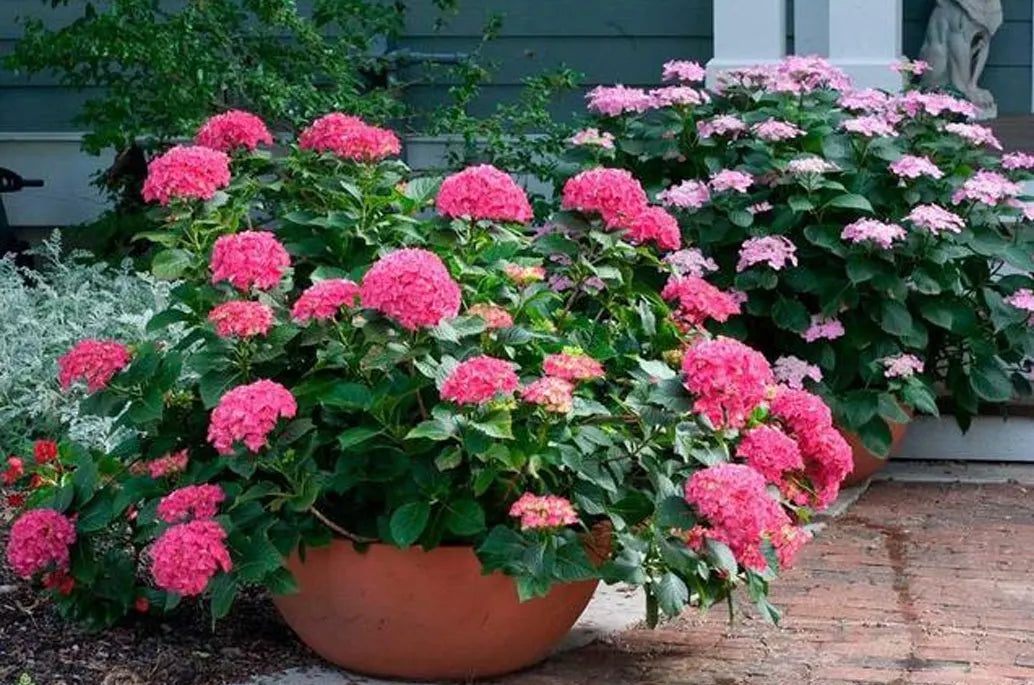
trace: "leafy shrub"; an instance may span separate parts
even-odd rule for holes
[[[809,538],[808,515],[830,503],[850,465],[850,451],[818,397],[777,385],[763,356],[736,341],[708,336],[700,327],[720,306],[688,327],[658,292],[672,266],[660,260],[658,245],[671,245],[673,217],[653,206],[630,174],[592,175],[569,182],[564,201],[572,210],[533,230],[527,195],[506,173],[488,166],[471,167],[444,180],[414,177],[393,155],[399,144],[393,133],[337,112],[317,120],[283,156],[232,145],[237,135],[217,136],[226,152],[176,147],[152,163],[144,194],[166,204],[156,209],[154,274],[183,281],[171,293],[171,306],[149,320],[148,331],[181,324],[186,336],[169,347],[138,338],[131,347],[114,340],[80,340],[59,362],[62,386],[88,385],[81,411],[114,417],[137,433],[108,451],[43,442],[1,474],[27,501],[9,536],[7,560],[21,576],[37,578],[62,612],[89,625],[105,625],[131,611],[166,611],[185,597],[207,596],[215,618],[225,615],[240,587],[255,583],[281,594],[296,589],[284,559],[302,547],[342,540],[433,548],[446,543],[474,546],[485,569],[514,576],[521,599],[544,595],[556,583],[596,577],[646,586],[650,623],[689,604],[708,607],[743,586],[770,619],[778,616],[766,599],[769,583]],[[612,534],[614,557],[597,568],[589,561],[581,539],[590,529]],[[243,112],[233,119],[250,128],[255,122]],[[712,293],[701,302],[705,309],[723,298]]]
[[[830,403],[841,426],[858,433],[869,450],[885,455],[891,442],[888,422],[907,422],[906,408],[936,414],[935,397],[941,394],[965,429],[981,403],[1001,403],[1031,388],[1018,366],[1034,349],[1030,320],[1034,240],[1028,228],[1034,209],[1018,182],[1031,178],[1034,158],[1023,154],[996,155],[987,148],[1000,148],[990,130],[966,121],[976,113],[971,104],[948,95],[909,89],[899,94],[850,90],[845,76],[819,59],[791,57],[778,66],[730,72],[714,93],[692,84],[703,78],[700,66],[684,63],[666,64],[665,75],[683,82],[652,93],[628,88],[601,88],[589,95],[598,126],[571,155],[576,164],[602,163],[631,170],[658,199],[676,212],[684,235],[697,252],[685,252],[680,259],[721,287],[743,293],[742,314],[718,328],[759,348],[798,383],[806,382]],[[922,67],[907,62],[900,67],[907,74]]]

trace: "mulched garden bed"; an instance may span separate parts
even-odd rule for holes
[[[320,663],[283,623],[267,598],[261,593],[242,594],[229,617],[219,622],[214,633],[205,605],[187,604],[177,613],[163,620],[144,616],[133,617],[122,626],[99,633],[87,633],[68,624],[34,594],[28,584],[14,577],[0,558],[0,684],[13,685],[26,672],[36,685],[217,685],[242,682],[255,675],[273,673],[292,667]],[[5,549],[8,525],[0,511],[0,550]]]

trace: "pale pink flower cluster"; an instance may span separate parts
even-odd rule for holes
[[[587,128],[573,135],[569,140],[572,145],[597,146],[606,149],[613,149],[615,146],[615,138],[610,132],[601,132],[596,128]]]
[[[391,318],[410,331],[438,325],[442,320],[454,318],[458,314],[461,301],[460,286],[454,281],[442,260],[434,253],[420,249],[408,248],[394,251],[379,259],[365,274],[360,289],[362,307],[376,310]]]
[[[314,284],[305,290],[293,305],[291,314],[294,321],[305,322],[312,319],[325,320],[333,319],[344,307],[354,307],[359,297],[359,288],[353,281],[346,279],[329,279]]]
[[[231,179],[228,156],[224,152],[201,146],[175,146],[162,155],[151,160],[148,165],[148,174],[142,188],[142,196],[145,201],[167,205],[174,200],[211,200],[218,190],[227,186]]]
[[[605,371],[601,363],[595,359],[577,350],[566,350],[560,353],[550,354],[545,357],[543,363],[543,372],[548,376],[559,378],[569,381],[589,381],[605,376]]]
[[[712,191],[717,192],[735,191],[741,193],[746,193],[754,182],[754,177],[749,173],[728,169],[724,169],[714,173],[710,177],[709,185]]]
[[[580,173],[568,180],[563,187],[562,207],[586,213],[598,213],[608,228],[626,228],[647,205],[647,197],[639,181],[635,179],[628,170],[598,167]]]
[[[628,227],[627,235],[631,242],[638,244],[652,241],[663,251],[677,250],[681,243],[681,233],[677,219],[660,207],[646,207],[632,220]]]
[[[999,173],[987,170],[982,170],[977,172],[963,183],[963,185],[952,195],[952,202],[957,205],[966,200],[979,202],[990,206],[994,206],[1014,198],[1022,192],[1022,186]]]
[[[898,134],[893,125],[884,117],[872,115],[867,115],[845,120],[841,123],[840,127],[846,131],[868,137],[896,137]]]
[[[959,136],[975,145],[986,145],[998,150],[1002,150],[1002,146],[990,128],[975,124],[949,123],[944,126],[945,131]]]
[[[393,131],[373,126],[356,117],[334,112],[319,118],[301,133],[299,139],[299,148],[321,152],[329,152],[346,159],[361,162],[370,162],[401,153],[401,143]]]
[[[893,356],[884,358],[880,360],[884,368],[884,375],[888,378],[909,378],[918,373],[922,373],[924,368],[924,362],[913,354],[900,354]]]
[[[449,176],[443,181],[437,197],[437,211],[444,216],[521,223],[528,223],[533,217],[533,212],[525,192],[509,175],[493,166],[485,164],[470,167]]]
[[[929,204],[915,206],[905,218],[917,227],[927,230],[936,235],[944,231],[955,233],[960,233],[966,224],[960,216],[937,205]]]
[[[779,387],[770,404],[770,411],[796,441],[803,457],[805,466],[804,472],[811,484],[813,493],[802,490],[791,494],[791,499],[801,505],[812,502],[821,510],[828,506],[837,496],[841,482],[853,468],[852,452],[849,445],[837,429],[833,426],[831,413],[827,405],[817,396],[804,390]]]
[[[514,323],[512,316],[504,308],[491,304],[479,303],[469,307],[465,313],[470,316],[475,316],[482,319],[485,323],[488,329],[499,329],[512,327]]]
[[[1026,221],[1034,221],[1034,202],[1024,202],[1014,198],[1006,201],[1006,205],[1020,210],[1023,216]]]
[[[189,519],[207,519],[214,518],[218,513],[219,504],[225,500],[226,496],[220,485],[202,484],[200,485],[189,485],[175,490],[161,499],[157,508],[156,513],[159,519],[167,523],[179,523]]]
[[[569,413],[573,407],[573,398],[574,386],[570,381],[554,376],[545,376],[527,385],[520,390],[521,397],[526,402],[542,406],[545,410],[556,413]]]
[[[694,276],[699,278],[703,277],[706,273],[715,271],[719,268],[712,259],[705,257],[699,249],[689,248],[677,251],[665,257],[664,261],[671,265],[675,273],[680,276]]]
[[[21,578],[29,578],[39,572],[52,568],[59,570],[68,569],[70,561],[70,547],[76,542],[76,532],[73,522],[62,513],[53,509],[31,509],[22,514],[10,528],[6,549],[6,560],[11,569]]]
[[[676,302],[676,308],[673,314],[675,320],[691,327],[701,326],[709,320],[724,322],[731,316],[740,313],[740,305],[732,295],[721,290],[699,277],[691,275],[672,276],[667,282],[661,293],[664,300]]]
[[[552,529],[577,524],[579,519],[570,501],[562,497],[551,495],[540,496],[526,491],[518,500],[514,502],[509,511],[509,516],[520,519],[521,530]]]
[[[483,355],[467,360],[457,365],[444,381],[441,387],[441,395],[443,399],[450,400],[459,404],[484,404],[498,398],[511,395],[520,386],[512,362]]]
[[[845,335],[845,330],[842,323],[837,318],[827,318],[820,315],[813,315],[809,327],[802,334],[802,338],[808,342],[813,342],[820,339],[834,340]]]
[[[686,86],[671,86],[650,90],[649,94],[653,101],[652,108],[660,108],[674,106],[696,106],[708,103],[712,100],[706,92]]]
[[[808,379],[819,383],[822,379],[822,373],[818,366],[811,364],[795,356],[789,355],[777,358],[773,365],[774,375],[777,381],[793,389],[803,389],[803,380]]]
[[[1016,170],[1020,169],[1027,170],[1034,169],[1034,155],[1022,152],[1011,152],[1003,155],[1001,159],[1001,164],[1004,169],[1011,170]]]
[[[874,113],[883,112],[890,103],[890,98],[885,92],[870,88],[858,90],[852,90],[842,93],[838,100],[838,105],[844,109]]]
[[[610,87],[598,86],[586,94],[589,109],[605,116],[617,116],[629,112],[642,113],[654,107],[654,98],[645,91],[637,88],[628,88],[620,84]]]
[[[753,84],[759,85],[769,92],[779,92],[797,94],[802,94],[822,88],[829,88],[840,91],[848,89],[851,84],[850,79],[840,70],[833,66],[826,60],[817,56],[808,56],[790,55],[776,65],[756,67],[740,70],[740,75],[733,77],[742,79],[749,88]]]
[[[182,472],[186,469],[189,459],[187,448],[177,452],[169,453],[156,459],[144,462],[140,466],[140,470],[146,472],[152,479],[156,479]]]
[[[211,415],[207,438],[219,454],[226,455],[233,454],[235,442],[241,441],[251,452],[256,453],[266,446],[269,433],[274,429],[279,418],[293,418],[297,411],[297,403],[288,389],[272,380],[262,379],[249,384],[235,387],[223,395]]]
[[[755,136],[762,140],[773,142],[786,141],[804,135],[804,131],[798,127],[790,123],[773,119],[770,119],[753,125],[751,129]]]
[[[786,474],[804,470],[803,458],[796,442],[777,427],[768,425],[760,425],[744,433],[736,450],[736,456],[746,461],[747,465],[761,474],[767,482],[779,486],[783,485]]]
[[[1010,295],[1004,298],[1004,301],[1015,308],[1034,313],[1034,291],[1027,288],[1021,288]]]
[[[767,200],[747,206],[747,211],[753,215],[770,211],[773,209],[773,205]]]
[[[929,64],[922,60],[910,60],[906,58],[891,65],[890,68],[897,73],[904,75],[912,75],[919,76],[929,70]]]
[[[697,130],[698,136],[702,139],[708,138],[714,136],[729,136],[734,138],[748,129],[748,125],[739,118],[733,115],[720,115],[713,118],[704,120],[697,122]]]
[[[259,335],[266,335],[273,324],[273,312],[268,305],[255,301],[237,300],[223,303],[214,307],[208,316],[208,320],[214,325],[217,335],[225,338],[230,337],[247,338]]]
[[[710,191],[705,183],[695,180],[686,180],[659,193],[657,197],[658,201],[665,205],[686,209],[699,209],[710,201]]]
[[[871,219],[860,219],[845,226],[841,234],[841,238],[852,243],[871,241],[885,249],[890,249],[895,241],[905,240],[907,233],[900,225]]]
[[[899,177],[915,179],[921,176],[927,176],[934,179],[942,179],[945,173],[933,163],[927,156],[904,155],[889,165],[890,171]]]
[[[213,283],[226,281],[243,292],[253,288],[265,290],[275,287],[279,282],[291,264],[289,253],[272,233],[263,231],[246,231],[236,234],[224,235],[218,238],[214,244],[210,262]]]
[[[192,521],[172,526],[157,539],[150,550],[152,576],[156,586],[164,590],[187,597],[199,595],[203,593],[209,582],[218,572],[231,572],[233,565],[225,544],[226,532],[215,520],[193,520]]]
[[[975,117],[979,112],[977,107],[967,100],[954,97],[945,93],[934,93],[909,90],[903,95],[897,97],[894,101],[895,106],[902,112],[910,117],[914,117],[923,112],[931,116],[937,117],[946,112],[969,118]]]
[[[239,110],[233,110],[210,117],[199,129],[194,140],[199,145],[228,153],[240,147],[253,152],[260,144],[272,145],[273,141],[271,134],[262,119],[251,113]]]
[[[544,280],[546,276],[545,269],[541,266],[529,266],[510,264],[503,269],[509,278],[519,285],[525,285]]]
[[[787,164],[787,172],[796,176],[815,174],[821,174],[839,171],[839,167],[835,164],[819,157],[813,156],[792,159]]]
[[[701,82],[705,80],[706,76],[706,70],[698,63],[694,61],[672,60],[664,63],[662,73],[662,80],[667,81],[677,80],[690,83]]]
[[[739,258],[736,268],[736,272],[742,272],[754,264],[765,263],[774,270],[778,271],[785,268],[787,264],[797,265],[796,246],[786,236],[770,236],[748,238],[742,245],[739,251]]]
[[[764,400],[769,388],[775,383],[772,370],[762,354],[738,341],[723,336],[713,339],[703,339],[690,346],[684,353],[682,361],[683,382],[688,391],[695,396],[694,411],[707,417],[714,426],[737,428],[744,426],[751,414]]]
[[[79,342],[57,360],[59,369],[58,380],[62,388],[66,389],[79,379],[86,382],[88,391],[92,393],[105,388],[111,379],[131,362],[128,348],[113,340],[86,339]]]

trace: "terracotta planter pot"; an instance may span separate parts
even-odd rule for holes
[[[851,447],[854,464],[854,468],[842,484],[845,487],[858,485],[885,467],[890,458],[896,453],[906,433],[909,423],[890,423],[891,443],[890,450],[886,458],[881,458],[866,449],[857,435],[844,431],[840,431]]]
[[[304,564],[295,555],[287,563],[300,585],[300,593],[275,597],[273,601],[290,627],[320,656],[345,669],[372,675],[418,680],[460,680],[498,675],[526,667],[544,659],[577,621],[596,589],[597,580],[558,585],[548,596],[519,603],[513,579],[501,574],[482,575],[480,563],[470,547],[442,547],[426,552],[418,548],[403,550],[384,544],[371,544],[365,553],[358,553],[350,542],[336,541],[328,547],[307,550]],[[603,557],[587,545],[596,561]]]

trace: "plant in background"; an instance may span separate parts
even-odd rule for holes
[[[768,584],[808,538],[808,514],[829,504],[849,466],[849,450],[819,397],[778,384],[761,354],[732,339],[708,336],[701,324],[730,315],[722,291],[679,299],[673,312],[659,290],[676,262],[660,259],[672,241],[670,216],[653,206],[629,174],[571,180],[564,195],[568,211],[547,228],[531,229],[529,199],[509,176],[489,166],[476,166],[443,180],[412,177],[394,155],[394,135],[349,115],[330,114],[315,121],[281,157],[248,148],[259,137],[228,130],[215,137],[227,153],[173,150],[151,162],[157,224],[146,236],[162,246],[152,265],[158,276],[179,279],[169,307],[149,320],[152,334],[176,323],[186,334],[172,345],[140,338],[79,341],[60,357],[60,383],[86,395],[80,410],[112,417],[135,434],[110,450],[47,443],[7,464],[1,480],[26,506],[12,528],[5,556],[20,575],[36,579],[65,616],[99,627],[134,611],[169,611],[184,597],[207,596],[216,619],[226,613],[241,586],[262,585],[278,595],[296,589],[284,559],[335,537],[364,544],[472,546],[486,569],[513,576],[521,599],[545,595],[555,583],[595,578],[647,586],[649,620],[721,601],[743,586],[770,619],[778,616],[766,599]],[[589,531],[612,538],[612,557],[599,566],[591,562],[582,541]]]
[[[714,324],[716,330],[746,341],[773,359],[783,381],[812,388],[831,404],[837,421],[877,454],[887,454],[891,436],[888,422],[907,422],[909,410],[937,413],[936,396],[948,401],[960,426],[966,428],[982,402],[999,403],[1031,389],[1019,366],[1034,349],[1025,292],[1031,288],[1034,246],[1025,226],[1034,214],[1020,185],[1034,167],[1034,157],[1014,152],[997,158],[987,147],[1000,148],[989,129],[965,121],[975,114],[972,104],[944,94],[908,89],[896,95],[870,90],[851,90],[843,74],[818,58],[791,57],[776,66],[729,72],[716,92],[702,90],[700,67],[683,61],[665,64],[665,78],[676,83],[653,91],[603,86],[589,94],[589,107],[600,116],[571,152],[572,161],[631,170],[676,217],[692,251],[673,258],[692,278],[709,274],[714,284],[737,294],[744,315]],[[683,302],[703,298],[703,284],[679,282],[665,289]]]

